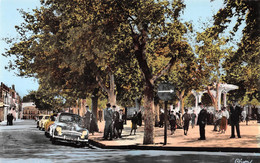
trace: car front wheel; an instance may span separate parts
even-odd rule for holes
[[[51,140],[52,144],[56,144],[57,143],[55,138],[51,138]]]

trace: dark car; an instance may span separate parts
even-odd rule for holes
[[[88,146],[88,141],[89,131],[84,127],[83,123],[83,119],[78,115],[70,113],[59,113],[56,120],[53,125],[50,126],[50,135],[52,143],[54,144],[58,141],[64,142],[62,141],[71,142],[81,146]]]

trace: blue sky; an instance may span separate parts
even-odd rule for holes
[[[23,96],[29,93],[28,92],[28,91],[33,90],[37,90],[38,86],[38,84],[36,80],[31,78],[24,78],[16,76],[15,71],[7,71],[4,67],[8,65],[9,60],[12,60],[12,58],[7,58],[2,56],[1,54],[4,53],[5,49],[9,47],[2,39],[2,38],[11,37],[17,37],[18,35],[14,27],[16,25],[20,25],[23,21],[23,20],[18,10],[16,9],[23,9],[26,11],[40,5],[39,0],[0,0],[0,81],[7,85],[9,87],[11,87],[14,83],[16,91],[20,94],[18,95]]]
[[[30,11],[35,8],[41,6],[39,0],[0,0],[0,54],[4,53],[5,49],[10,47],[1,39],[7,37],[18,37],[17,33],[14,27],[15,25],[19,25],[24,21],[17,9],[23,9],[26,11]],[[186,21],[192,21],[197,29],[202,26],[201,22],[208,22],[208,20],[212,19],[212,15],[217,12],[220,7],[222,7],[222,0],[216,0],[210,4],[210,0],[186,0],[185,2],[187,6],[186,7],[184,14],[185,15],[181,17]],[[37,90],[38,84],[36,80],[31,78],[24,78],[16,76],[15,73],[17,71],[8,71],[3,68],[8,65],[8,61],[13,59],[11,57],[7,58],[0,55],[0,81],[4,83],[10,87],[14,84],[17,92],[22,96],[26,95],[31,90]]]

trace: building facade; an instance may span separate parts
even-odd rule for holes
[[[37,115],[38,116],[40,113],[41,112],[37,109],[35,104],[33,103],[35,102],[23,102],[22,105],[22,110],[21,115],[22,119],[35,119]]]
[[[17,92],[16,93],[15,87],[13,84],[12,87],[9,87],[5,84],[1,82],[0,89],[0,121],[6,121],[7,119],[7,115],[8,113],[12,113],[15,119],[21,119],[20,114],[22,110],[21,103],[21,98]]]

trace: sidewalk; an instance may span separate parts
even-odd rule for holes
[[[13,125],[17,124],[15,123],[23,122],[25,120],[18,119],[13,121]],[[7,125],[7,121],[2,121],[1,123],[0,121],[0,126],[6,126]]]
[[[235,152],[260,152],[260,124],[255,121],[250,121],[248,126],[243,122],[240,123],[240,132],[242,138],[238,139],[239,138],[230,139],[231,131],[231,126],[228,126],[225,134],[220,134],[222,133],[212,131],[214,126],[212,125],[206,125],[206,141],[198,140],[199,136],[199,126],[195,126],[194,128],[189,127],[188,135],[184,136],[183,129],[177,129],[174,135],[170,135],[170,130],[168,130],[167,137],[167,144],[163,146],[164,140],[164,128],[160,128],[156,127],[155,132],[154,144],[150,145],[143,145],[144,126],[138,128],[136,134],[137,135],[130,135],[131,125],[131,121],[127,120],[127,125],[124,125],[124,129],[122,133],[122,138],[118,139],[108,140],[102,140],[104,128],[104,121],[98,122],[99,130],[101,132],[90,135],[89,139],[92,144],[97,146],[101,148],[114,149],[118,148],[121,149],[140,149],[163,150],[190,151],[212,151]]]

